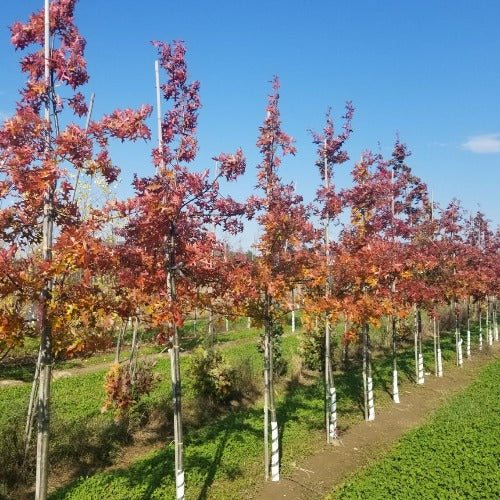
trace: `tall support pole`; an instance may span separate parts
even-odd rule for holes
[[[159,166],[162,170],[164,166],[163,155],[163,145],[162,126],[161,97],[161,93],[159,73],[159,63],[157,59],[155,62],[155,75],[156,91],[157,113],[158,144],[158,150],[160,154],[161,158]],[[158,173],[158,166],[156,169],[156,173]]]
[[[224,244],[224,261],[227,261],[228,243],[226,241]],[[228,332],[229,332],[229,320],[227,316],[226,315],[224,319],[225,321],[225,331]]]
[[[50,322],[48,316],[48,306],[52,296],[53,282],[49,279],[45,284],[40,298],[41,350],[40,380],[38,394],[38,423],[36,469],[35,500],[45,500],[47,496],[48,472],[48,453],[50,418],[50,390],[52,363],[52,335]],[[49,0],[45,0],[44,11],[44,79],[46,87],[46,97],[44,113],[46,128],[45,156],[49,157],[51,153],[51,121],[50,112],[51,94],[50,45],[50,11]],[[53,232],[54,226],[54,200],[55,184],[46,187],[44,197],[42,233],[43,231],[43,260],[49,263],[52,259]]]
[[[95,95],[96,94],[92,93],[90,98],[85,127],[85,132],[87,132],[89,127],[95,98]],[[75,184],[72,197],[72,202],[74,202],[76,198],[80,175],[81,170],[78,170],[76,174],[75,183]]]
[[[417,311],[417,307],[415,303],[413,307],[414,330],[414,357],[415,375],[415,379],[418,385],[420,383],[419,360],[418,337],[418,326]]]
[[[432,319],[433,331],[433,341],[434,363],[434,373],[436,377],[438,372],[437,365],[438,367],[437,356],[437,333],[436,322],[436,318],[435,314],[436,314],[435,308],[434,307]]]
[[[495,297],[493,309],[493,313],[494,333],[494,339],[497,343],[499,340],[499,334],[498,321],[497,317],[498,313],[497,309],[498,307],[498,299]]]
[[[331,325],[327,310],[325,313],[325,351],[324,364],[325,398],[325,423],[327,443],[335,443],[337,439],[337,409],[336,392],[333,377],[333,372],[331,362]],[[327,211],[325,221],[324,236],[325,258],[326,272],[325,295],[327,305],[330,297],[330,252],[329,229],[330,219]],[[327,142],[325,138],[324,145],[324,186],[327,191],[330,186],[327,152]]]
[[[468,297],[467,300],[467,326],[466,347],[466,354],[468,359],[472,358],[471,357],[471,342],[470,321],[470,297]]]
[[[398,379],[397,354],[397,322],[396,318],[393,314],[391,318],[392,328],[392,345],[393,367],[393,399],[394,403],[399,404],[400,402],[399,396]],[[394,224],[395,214],[395,205],[394,190],[395,164],[391,171],[391,184],[392,188],[391,205],[391,216],[392,244],[395,244]],[[393,278],[391,284],[391,292],[394,297],[396,290],[396,285],[395,278]]]
[[[362,327],[363,339],[363,379],[365,420],[370,421],[375,419],[372,372],[371,361],[371,350],[369,332],[369,326],[366,322]],[[365,228],[366,222],[366,216],[364,208],[361,211],[363,228]],[[367,287],[365,282],[362,285],[363,294],[367,295]]]
[[[481,351],[483,347],[483,337],[482,332],[483,334],[482,325],[482,305],[480,300],[478,301],[479,321],[479,327],[478,342],[479,350]]]
[[[209,318],[208,319],[208,344],[212,347],[215,342],[215,331],[214,318],[213,309],[210,304],[208,311]],[[219,162],[215,161],[214,182],[215,182],[218,176],[218,163]],[[216,224],[212,222],[212,230],[215,240],[216,238]]]

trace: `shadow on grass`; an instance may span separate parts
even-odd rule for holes
[[[34,377],[36,360],[36,357],[28,357],[24,358],[21,358],[8,363],[4,363],[0,364],[0,380],[17,380],[25,382],[32,382]]]
[[[208,424],[198,429],[186,429],[185,442],[185,457],[186,483],[192,492],[199,491],[198,498],[203,499],[207,498],[215,478],[233,480],[243,475],[245,469],[241,467],[241,458],[235,450],[240,446],[248,447],[248,442],[259,442],[262,438],[259,426],[262,413],[257,408],[244,411],[233,411],[217,422]],[[165,498],[175,498],[174,467],[174,448],[171,444],[162,450],[155,452],[149,456],[134,463],[129,468],[114,470],[86,479],[80,479],[55,492],[50,498],[62,499],[73,493],[77,495],[98,488],[94,494],[105,492],[108,498],[150,498],[155,492]],[[228,443],[232,444],[228,450]]]
[[[259,404],[251,408],[230,411],[215,422],[198,422],[197,426],[187,427],[185,435],[185,458],[186,484],[192,494],[201,500],[213,495],[212,488],[217,481],[234,481],[247,475],[248,464],[257,464],[263,453],[262,409]],[[115,470],[89,478],[76,481],[52,495],[55,500],[65,498],[71,493],[85,497],[86,493],[96,496],[100,494],[108,498],[149,498],[153,495],[164,498],[173,498],[175,493],[174,474],[174,452],[172,444],[136,462],[126,469]],[[285,384],[285,389],[277,400],[277,414],[280,431],[280,446],[294,438],[291,424],[297,422],[311,432],[321,429],[324,424],[324,389],[321,374],[305,374],[293,378]],[[361,369],[354,361],[349,371],[335,374],[340,421],[347,421],[350,415],[363,413],[363,398]],[[391,395],[392,367],[392,358],[381,351],[381,358],[374,359],[374,383]],[[398,369],[410,382],[415,380],[414,354],[411,344],[398,353]],[[450,334],[442,335],[443,360],[449,360],[454,358],[454,340]],[[427,364],[432,363],[433,355],[433,343],[431,339],[424,343],[424,356]]]

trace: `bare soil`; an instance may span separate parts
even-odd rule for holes
[[[462,367],[453,367],[446,370],[442,378],[438,378],[433,375],[426,376],[424,385],[407,385],[400,393],[401,403],[392,405],[377,412],[375,421],[362,423],[351,427],[341,438],[337,447],[318,442],[317,453],[295,464],[293,475],[282,477],[279,482],[268,482],[255,492],[254,498],[261,500],[292,499],[302,499],[323,498],[332,488],[358,469],[382,457],[401,436],[411,429],[422,424],[431,412],[444,404],[455,394],[463,390],[474,381],[479,370],[488,363],[500,357],[500,344],[497,343],[479,353],[474,353],[472,359],[465,359]]]

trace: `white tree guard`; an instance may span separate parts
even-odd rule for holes
[[[498,325],[499,324],[495,323],[494,328],[494,339],[497,343],[499,340],[499,330]]]
[[[330,400],[331,404],[330,409],[330,417],[329,432],[329,436],[331,440],[336,440],[338,436],[337,435],[337,414],[336,410],[337,406],[336,397],[336,391],[335,387],[330,387]]]
[[[393,401],[398,404],[400,403],[398,385],[398,372],[397,370],[393,370]]]
[[[276,421],[271,421],[271,481],[279,481],[280,477],[279,470],[279,439],[278,426]]]
[[[488,337],[488,344],[490,347],[493,343],[493,335],[491,327],[489,327],[488,330],[487,339]]]
[[[177,471],[176,478],[176,499],[179,500],[184,500],[185,496],[185,489],[184,474],[184,470],[179,470],[181,471]]]
[[[367,381],[368,401],[368,421],[373,421],[375,418],[374,400],[373,389],[373,382],[372,377],[368,377]]]
[[[438,377],[442,377],[443,376],[442,361],[442,357],[441,350],[439,347],[437,350],[437,375]]]
[[[479,346],[479,350],[482,350],[483,346],[483,340],[482,329],[480,329],[479,332],[479,340],[478,342]]]
[[[417,383],[421,385],[422,384],[424,384],[424,366],[423,357],[422,353],[418,353],[418,378]]]
[[[467,330],[466,345],[466,352],[467,358],[470,358],[471,356],[471,334],[470,330]]]
[[[461,338],[457,344],[457,362],[458,366],[462,366],[463,364],[463,353],[462,344],[463,342]]]

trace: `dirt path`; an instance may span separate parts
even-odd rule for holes
[[[480,353],[475,353],[471,360],[464,359],[463,368],[453,367],[445,370],[443,378],[438,378],[433,375],[427,376],[423,386],[409,385],[405,386],[400,394],[401,400],[400,405],[392,405],[377,412],[375,421],[362,423],[354,426],[342,436],[340,446],[327,446],[323,443],[318,443],[318,453],[295,465],[295,471],[292,476],[284,477],[277,483],[267,482],[255,494],[255,498],[261,500],[275,500],[280,498],[293,499],[303,499],[322,498],[348,475],[360,467],[380,457],[383,452],[388,449],[407,431],[423,423],[431,411],[442,405],[453,395],[464,389],[475,380],[479,370],[489,362],[500,358],[500,344],[496,343]]]
[[[66,369],[54,369],[52,372],[52,376],[53,380],[70,377],[86,375],[87,374],[110,369],[110,368],[114,361],[107,361],[99,363],[91,364],[86,366],[65,368]],[[248,342],[255,342],[255,337],[227,341],[215,344],[215,347],[222,350],[232,346]],[[16,386],[33,383],[30,381],[26,381],[14,379],[5,379],[0,381],[0,388]],[[143,361],[147,360],[150,361],[168,357],[169,355],[167,351],[160,351],[162,352],[142,355],[138,358]],[[193,350],[191,349],[187,349],[181,352],[181,358]],[[128,357],[127,359],[121,359],[119,363],[124,363],[128,361]]]
[[[109,370],[113,362],[111,361],[107,361],[101,363],[91,364],[87,366],[64,368],[66,369],[56,369],[52,371],[52,376],[53,380],[57,380],[61,378],[64,378],[83,375],[103,370]],[[12,379],[7,379],[3,380],[0,380],[0,387],[6,387],[17,386],[32,383],[27,381]],[[166,354],[163,353],[152,353],[154,354],[141,355],[140,360],[151,360],[158,359]],[[123,363],[127,360],[122,359],[119,363]]]

